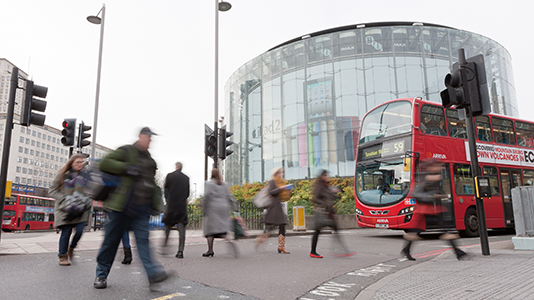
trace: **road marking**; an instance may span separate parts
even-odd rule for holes
[[[157,298],[153,298],[152,300],[162,300],[171,299],[175,297],[181,297],[186,296],[186,294],[180,293],[173,293],[175,294],[171,294]]]
[[[346,275],[361,276],[367,277],[372,276],[374,276],[380,273],[389,272],[391,272],[391,269],[397,267],[394,265],[388,265],[380,263],[379,264],[366,268],[362,269],[352,272],[346,273]]]

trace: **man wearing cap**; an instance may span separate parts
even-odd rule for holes
[[[168,276],[162,265],[151,257],[148,240],[149,234],[149,219],[151,214],[160,214],[163,210],[163,206],[160,188],[156,185],[154,177],[157,167],[148,150],[152,136],[157,135],[145,126],[140,132],[138,141],[131,145],[126,145],[121,147],[105,156],[99,164],[100,170],[121,177],[121,183],[104,203],[104,207],[108,209],[109,222],[106,228],[104,240],[97,257],[96,277],[94,283],[94,288],[102,289],[107,287],[107,278],[111,269],[120,241],[124,233],[129,230],[134,231],[139,256],[144,266],[150,285],[166,280]]]

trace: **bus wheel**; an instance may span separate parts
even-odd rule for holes
[[[28,223],[25,227],[25,230],[30,230],[30,226]]]
[[[479,220],[476,211],[475,207],[471,207],[466,210],[466,211],[464,219],[465,226],[465,230],[461,232],[462,236],[469,237],[475,237],[479,236]]]

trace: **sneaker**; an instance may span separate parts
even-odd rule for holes
[[[311,253],[308,255],[312,258],[323,258],[323,256],[317,253]]]
[[[94,283],[94,288],[99,289],[105,289],[107,286],[107,278],[101,277],[96,277]]]

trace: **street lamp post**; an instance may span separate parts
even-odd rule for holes
[[[218,135],[218,34],[218,26],[219,20],[218,22],[219,11],[223,11],[222,12],[230,10],[232,6],[230,3],[223,1],[219,2],[219,0],[215,0],[215,60],[215,71],[214,98],[214,131],[217,137]],[[214,157],[214,168],[218,168],[218,158],[216,154]]]
[[[96,149],[97,124],[99,102],[100,86],[101,70],[102,60],[103,40],[104,34],[105,12],[105,4],[103,4],[101,9],[96,16],[88,16],[87,19],[90,23],[100,25],[100,36],[99,55],[97,75],[96,91],[95,102],[94,116],[93,123],[93,129],[91,153],[91,158],[96,159],[95,155]],[[101,17],[97,16],[101,13]]]

